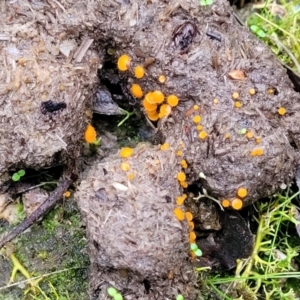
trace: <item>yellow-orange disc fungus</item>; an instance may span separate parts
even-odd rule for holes
[[[188,183],[185,181],[181,181],[179,182],[180,184],[183,188],[187,188],[188,187]]]
[[[188,222],[189,226],[189,230],[192,231],[194,228],[194,222]]]
[[[133,149],[129,147],[125,147],[121,149],[120,152],[120,157],[125,158],[131,157],[133,153]]]
[[[163,151],[169,149],[170,147],[169,143],[165,143],[161,145],[160,149]]]
[[[129,171],[130,169],[130,164],[128,162],[125,162],[121,163],[121,169],[124,171]]]
[[[262,148],[256,148],[252,150],[250,154],[252,156],[259,156],[263,155],[264,152]]]
[[[223,199],[221,203],[223,207],[225,207],[226,208],[230,206],[230,201],[227,199]]]
[[[191,231],[189,234],[189,241],[190,243],[194,243],[196,239],[196,235],[194,231]]]
[[[207,133],[205,131],[201,131],[199,134],[199,138],[201,139],[205,139],[207,137]]]
[[[186,212],[186,218],[188,222],[189,220],[189,222],[193,220],[193,216],[191,212]]]
[[[181,196],[178,196],[176,200],[176,204],[178,205],[182,205],[185,199]]]
[[[248,193],[246,188],[242,187],[240,187],[237,192],[237,195],[241,198],[245,198],[246,197]]]
[[[235,103],[235,107],[238,108],[239,108],[243,105],[242,104],[240,101],[236,101]]]
[[[239,98],[239,93],[238,92],[234,92],[232,95],[232,97],[235,101],[236,100]]]
[[[157,121],[159,118],[158,114],[156,110],[152,111],[148,111],[147,113],[147,117],[152,121]]]
[[[182,156],[183,154],[182,150],[178,150],[176,153],[177,156]]]
[[[278,110],[278,114],[282,116],[286,113],[286,109],[284,107],[280,107]]]
[[[184,212],[179,208],[175,208],[173,212],[174,212],[175,217],[180,221],[184,220],[185,216]]]
[[[243,207],[243,203],[241,199],[236,198],[232,201],[231,205],[233,209],[238,210],[242,208]]]
[[[166,104],[164,104],[160,106],[159,117],[162,118],[169,115],[171,113],[171,109],[170,105]]]
[[[152,104],[154,103],[149,103],[145,98],[143,101],[143,105],[145,109],[147,112],[156,110],[157,109],[157,105],[156,103]]]
[[[119,70],[121,71],[125,71],[128,70],[128,69],[130,65],[131,60],[129,56],[125,54],[123,54],[123,55],[119,57],[117,65]]]
[[[254,137],[254,133],[251,131],[249,131],[246,133],[246,137],[249,139],[253,138]]]
[[[145,69],[141,66],[140,65],[136,67],[135,68],[134,73],[136,78],[140,79],[144,77],[145,73]]]
[[[158,81],[162,84],[164,84],[166,80],[166,77],[163,75],[161,75],[158,77]]]
[[[250,95],[255,95],[256,91],[254,88],[250,88],[248,92]]]
[[[84,137],[86,142],[90,143],[94,143],[96,140],[96,133],[95,128],[91,125],[89,124],[86,129],[85,132]]]
[[[130,181],[131,180],[134,178],[134,174],[130,173],[127,175],[127,177]]]
[[[169,95],[167,98],[167,102],[170,106],[174,107],[178,105],[179,100],[177,96],[175,95]]]
[[[186,176],[184,172],[179,172],[177,175],[178,182],[179,181],[184,182],[186,180]]]
[[[141,98],[143,96],[143,92],[140,86],[141,85],[135,84],[134,84],[130,87],[132,88],[130,89],[133,96],[137,98]]]
[[[154,102],[159,104],[163,102],[164,100],[164,95],[161,91],[157,90],[152,93],[152,94],[154,101]]]
[[[199,115],[195,115],[197,116],[194,116],[193,121],[195,123],[200,123],[201,121],[201,117]]]
[[[193,108],[195,111],[199,109],[199,106],[198,105],[194,105]]]
[[[181,160],[181,162],[180,163],[182,168],[185,169],[188,167],[186,160]]]
[[[66,191],[63,195],[64,197],[69,198],[71,195],[70,191]]]

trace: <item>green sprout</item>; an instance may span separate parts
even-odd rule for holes
[[[193,243],[190,245],[190,250],[198,257],[202,256],[202,251],[198,248],[197,244]]]
[[[119,127],[125,123],[131,116],[136,114],[136,111],[134,111],[130,112],[125,110],[121,108],[121,109],[125,114],[126,115],[117,125],[117,127]]]
[[[179,293],[176,297],[176,300],[184,300],[184,297],[180,294]]]
[[[14,173],[11,178],[12,178],[12,180],[16,182],[20,180],[22,176],[23,177],[25,175],[25,171],[26,170],[23,169],[19,170],[20,171]]]
[[[251,31],[257,35],[257,36],[261,38],[265,38],[266,36],[266,34],[263,29],[256,25],[251,25],[250,27]]]
[[[123,300],[123,296],[114,288],[113,287],[109,287],[107,290],[107,292],[109,295],[110,296],[115,300]]]
[[[213,2],[213,0],[200,0],[200,6],[207,6],[212,4]]]

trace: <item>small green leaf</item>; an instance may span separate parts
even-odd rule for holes
[[[250,28],[252,32],[256,33],[259,29],[260,28],[256,25],[251,25]]]
[[[20,175],[18,173],[14,173],[12,176],[12,180],[15,181],[19,181],[20,179]]]
[[[258,36],[262,38],[266,37],[266,36],[265,32],[261,29],[259,29],[256,33]]]
[[[194,252],[195,254],[195,255],[199,257],[202,256],[202,251],[199,249],[198,249]]]
[[[196,251],[198,248],[197,244],[193,243],[191,245],[190,243],[190,248],[192,251]]]
[[[245,133],[246,135],[247,129],[246,128],[242,128],[240,131],[240,134],[244,135]]]
[[[207,6],[212,4],[213,2],[213,0],[200,0],[200,6]]]
[[[119,293],[117,293],[114,297],[113,296],[114,300],[123,300],[123,296]]]
[[[111,287],[110,286],[107,290],[108,294],[112,297],[113,297],[118,294],[117,290],[115,288]]]
[[[180,293],[178,296],[177,294],[176,300],[184,300],[184,298]]]
[[[22,169],[17,172],[20,177],[24,176],[25,175],[25,171],[26,170]]]

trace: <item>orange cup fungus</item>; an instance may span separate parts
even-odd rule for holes
[[[169,149],[170,147],[169,143],[165,143],[161,145],[160,148],[162,151]]]
[[[238,108],[239,108],[243,105],[242,104],[240,101],[236,101],[235,103],[235,107]]]
[[[85,141],[89,143],[94,143],[96,140],[96,133],[95,128],[91,125],[89,124],[86,129],[84,135]]]
[[[280,107],[278,110],[278,114],[282,116],[286,113],[286,109],[284,107]]]
[[[185,216],[184,212],[179,208],[175,208],[173,212],[174,212],[175,217],[180,221],[184,220]]]
[[[186,176],[184,172],[179,172],[177,175],[177,177],[178,181],[183,182],[186,180]]]
[[[248,91],[249,94],[251,95],[255,95],[256,94],[256,90],[254,88],[250,88]]]
[[[232,96],[233,100],[237,100],[239,97],[239,93],[238,92],[234,92],[233,94],[232,92]]]
[[[117,64],[118,68],[120,71],[124,71],[129,70],[127,69],[131,66],[130,65],[131,60],[129,56],[125,54],[123,54],[123,55],[119,57]]]
[[[174,107],[178,105],[179,100],[177,96],[173,95],[169,95],[167,98],[167,102],[170,106]]]
[[[147,113],[147,117],[152,121],[157,121],[159,118],[158,114],[156,110],[152,111],[148,111]]]
[[[194,105],[193,108],[195,111],[199,109],[199,106],[198,105]]]
[[[196,240],[196,235],[194,231],[191,231],[189,234],[189,241],[190,243],[194,243]]]
[[[136,78],[140,79],[144,77],[145,73],[145,69],[141,66],[140,65],[136,67],[135,66],[134,73]]]
[[[182,150],[178,150],[176,154],[178,156],[182,156],[183,154]]]
[[[123,162],[121,165],[121,169],[124,171],[129,171],[130,169],[130,164],[126,162]]]
[[[166,104],[164,104],[160,106],[159,114],[159,118],[162,118],[169,115],[171,113],[171,109],[170,105]]]
[[[203,126],[201,125],[197,125],[196,128],[199,132],[200,131],[203,129]]]
[[[221,203],[223,207],[225,207],[226,208],[230,206],[230,201],[227,199],[223,199]]]
[[[235,198],[234,200],[233,198],[231,205],[233,209],[238,210],[242,208],[243,204],[242,200],[237,198]]]
[[[131,180],[134,178],[134,174],[130,173],[127,175],[127,177],[130,181]]]
[[[69,198],[71,195],[70,191],[66,191],[63,195],[65,198]]]
[[[254,133],[251,131],[249,131],[246,133],[246,137],[249,139],[253,138],[254,137]]]
[[[187,188],[188,187],[188,183],[185,181],[180,181],[180,185],[184,188]]]
[[[192,231],[194,228],[194,222],[190,221],[189,223],[188,221],[189,226],[189,230]]]
[[[201,131],[199,134],[199,138],[201,139],[205,139],[207,137],[207,133],[205,131]]]
[[[256,148],[252,150],[250,154],[252,156],[259,156],[263,155],[263,149],[261,148]]]
[[[166,80],[166,77],[163,75],[161,75],[158,77],[158,81],[162,84],[164,84]]]
[[[229,139],[230,138],[230,134],[226,133],[225,136],[226,139]]]
[[[183,204],[185,199],[181,196],[178,196],[176,200],[176,204],[178,205],[182,205]]]
[[[186,160],[181,160],[181,162],[180,163],[182,168],[185,169],[188,167]]]
[[[201,121],[201,117],[199,115],[195,115],[197,116],[194,116],[193,121],[195,123],[200,123]]]
[[[143,105],[144,107],[147,112],[156,110],[157,108],[157,104],[155,103],[150,103],[146,100],[148,99],[146,97],[143,101]]]
[[[216,97],[214,100],[213,98],[213,103],[216,104],[220,103],[219,102],[219,101]]]
[[[191,212],[186,212],[186,216],[185,214],[187,221],[189,221],[189,222],[193,220],[193,216]]]
[[[246,197],[248,193],[246,188],[240,187],[237,192],[237,195],[241,198],[245,198]]]
[[[130,87],[132,88],[130,89],[133,96],[137,98],[141,98],[143,96],[143,92],[140,86],[141,85],[135,84],[134,84]]]
[[[164,101],[164,94],[160,91],[157,90],[153,92],[152,95],[153,99],[155,103],[160,104]]]
[[[131,157],[133,153],[133,149],[128,147],[125,147],[121,149],[120,152],[120,157],[125,158]]]

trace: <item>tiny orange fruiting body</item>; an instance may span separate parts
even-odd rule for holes
[[[254,88],[250,88],[248,91],[249,94],[251,95],[255,95],[256,94],[256,90]]]
[[[121,163],[121,169],[124,171],[129,171],[130,169],[130,164],[126,162],[122,162],[124,163]]]
[[[190,243],[194,243],[196,239],[196,235],[194,231],[191,231],[189,234],[189,241]]]
[[[179,181],[180,184],[183,188],[187,188],[188,187],[188,183],[185,181]]]
[[[66,191],[63,195],[64,197],[69,198],[71,195],[70,191]]]
[[[175,217],[180,221],[184,220],[185,216],[184,212],[179,208],[175,208],[173,212],[174,212]]]
[[[253,138],[254,137],[254,133],[251,131],[249,131],[246,133],[246,137],[249,139]]]
[[[160,118],[167,116],[171,113],[171,109],[170,105],[166,104],[164,104],[160,106],[160,110],[159,115]]]
[[[184,182],[186,180],[186,176],[184,172],[179,172],[177,175],[178,182],[179,181]]]
[[[125,158],[131,157],[133,153],[133,149],[129,147],[125,147],[121,149],[120,152],[120,157]]]
[[[235,107],[238,108],[239,108],[243,105],[242,104],[240,101],[236,101],[235,103]]]
[[[161,91],[157,90],[153,92],[152,95],[154,102],[159,104],[163,102],[164,100],[164,95]]]
[[[200,123],[201,121],[201,117],[198,115],[197,115],[193,117],[193,122],[196,123]]]
[[[205,139],[207,137],[207,133],[205,131],[201,131],[199,134],[199,138],[201,139]]]
[[[282,116],[286,113],[286,109],[284,107],[280,107],[278,110],[278,114]]]
[[[181,196],[178,196],[176,202],[177,205],[182,205],[183,204],[185,199]]]
[[[125,54],[124,54],[120,56],[117,63],[118,68],[120,71],[124,71],[128,70],[128,69],[130,65],[131,60],[129,56]]]
[[[130,87],[132,88],[130,89],[133,96],[137,98],[141,98],[143,96],[143,92],[141,88],[138,84],[134,84]]]
[[[182,156],[183,154],[182,150],[178,150],[176,154],[178,156]]]
[[[252,150],[250,154],[252,156],[259,156],[263,155],[264,152],[262,148],[256,148]]]
[[[236,100],[239,98],[239,93],[238,92],[234,92],[233,94],[232,92],[232,97],[235,101]]]
[[[186,169],[188,166],[186,160],[181,160],[181,162],[180,163],[182,168]]]
[[[185,214],[187,221],[189,221],[189,222],[193,220],[193,216],[191,212],[186,212],[186,216]]]
[[[134,72],[136,78],[140,79],[144,77],[145,73],[145,70],[142,66],[138,65],[140,66],[136,66]]]
[[[223,207],[225,207],[226,208],[230,206],[230,201],[227,199],[223,199],[221,203]]]
[[[236,198],[234,199],[233,200],[231,204],[232,208],[235,208],[233,209],[238,210],[242,208],[243,207],[243,203],[241,199]]]
[[[86,129],[85,132],[84,137],[86,142],[90,143],[94,143],[96,140],[96,133],[95,128],[91,125],[89,124]]]
[[[170,147],[169,143],[165,143],[161,145],[160,148],[162,151],[169,149]]]
[[[199,109],[199,106],[198,105],[194,105],[193,108],[195,111]]]
[[[237,195],[241,198],[245,198],[247,196],[248,192],[246,188],[242,187],[240,187],[237,192]]]
[[[130,173],[127,175],[127,177],[130,181],[131,180],[134,178],[134,174]]]
[[[178,105],[179,100],[177,96],[172,94],[173,95],[169,95],[167,98],[167,102],[170,106],[174,107]]]
[[[162,84],[165,83],[166,79],[167,78],[163,75],[161,75],[158,77],[158,81]]]

